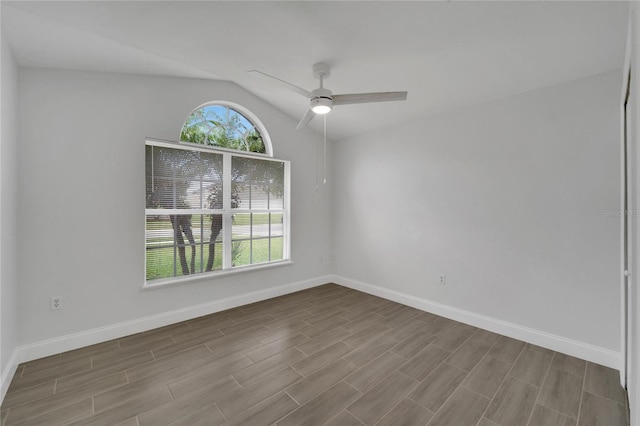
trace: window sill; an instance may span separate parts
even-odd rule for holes
[[[277,262],[273,262],[262,264],[238,267],[228,270],[222,270],[206,273],[194,275],[178,277],[167,279],[155,280],[150,283],[146,283],[142,286],[142,290],[150,290],[197,282],[225,277],[232,275],[269,269],[294,264],[290,259]]]

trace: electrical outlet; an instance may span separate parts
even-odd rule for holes
[[[50,308],[52,311],[62,309],[62,297],[58,297],[51,297],[50,302]]]
[[[444,274],[440,274],[439,277],[439,281],[440,285],[446,285],[446,275]]]

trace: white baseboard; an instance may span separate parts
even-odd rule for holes
[[[324,284],[330,282],[330,276],[322,276],[306,280],[231,297],[206,303],[133,320],[71,334],[59,337],[20,346],[16,349],[13,363],[17,367],[18,363],[25,362],[114,339],[191,319],[240,306],[276,297]]]
[[[621,361],[619,353],[581,342],[456,308],[384,288],[335,275],[328,275],[292,283],[159,314],[63,336],[17,347],[2,373],[0,377],[0,401],[3,399],[19,363],[25,362],[51,355],[91,345],[206,315],[217,312],[302,290],[331,282],[400,303],[458,321],[530,343],[616,369],[620,369]]]
[[[18,351],[16,348],[12,353],[11,357],[5,366],[1,373],[0,378],[0,401],[3,401],[10,384],[17,370],[19,362],[17,361],[18,357]]]
[[[560,336],[525,327],[483,315],[445,305],[385,288],[376,286],[344,277],[333,275],[331,279],[334,283],[426,311],[451,319],[529,343],[615,369],[620,371],[621,363],[621,354],[617,352]]]

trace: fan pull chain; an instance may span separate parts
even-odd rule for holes
[[[319,176],[319,169],[318,162],[319,164],[318,144],[314,142],[315,163],[315,191],[318,192],[319,190],[319,184],[318,180]],[[319,133],[319,123],[317,120],[315,124],[316,128],[316,134]]]
[[[327,180],[326,167],[327,152],[326,137],[326,115],[327,114],[323,115],[324,132],[324,142],[323,147],[324,151],[323,166],[323,174],[324,176],[323,180],[323,184],[326,184]]]

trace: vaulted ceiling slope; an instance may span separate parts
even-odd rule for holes
[[[24,66],[232,80],[298,120],[309,103],[306,99],[245,72],[255,68],[309,89],[317,87],[310,65],[321,60],[332,65],[332,74],[325,85],[336,93],[407,90],[410,98],[405,102],[342,106],[328,116],[329,137],[336,140],[427,115],[468,106],[621,68],[623,64],[628,3],[607,1],[531,2],[334,2],[316,1],[282,2],[154,1],[2,2],[2,26],[19,64]]]

